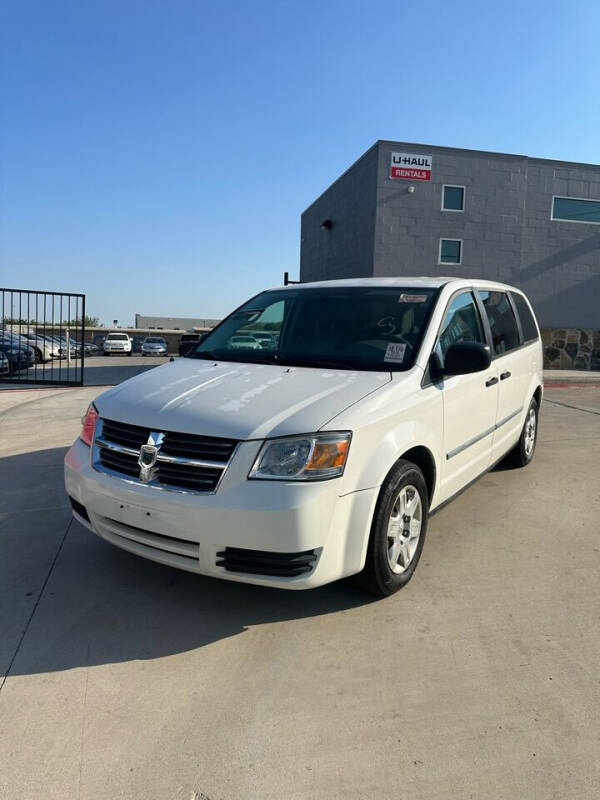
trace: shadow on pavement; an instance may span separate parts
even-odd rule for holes
[[[296,592],[271,589],[204,577],[166,567],[122,551],[101,540],[73,520],[69,529],[10,672],[19,675],[65,670],[77,667],[157,658],[192,650],[222,639],[242,633],[249,627],[279,621],[329,614],[370,603],[374,600],[347,580],[314,590]],[[64,507],[67,501],[62,481],[62,470],[54,469],[47,473],[43,491],[60,510],[44,509],[20,515],[19,547],[10,546],[11,537],[3,535],[4,519],[0,523],[0,573],[14,575],[23,571],[21,561],[42,542],[54,520],[65,529],[69,522]],[[58,545],[35,576],[28,575],[19,583],[12,582],[12,598],[3,593],[3,616],[9,616],[27,592],[33,592],[32,603],[38,597]],[[0,459],[0,475],[21,475],[36,454],[41,462],[56,464],[67,448],[51,450]],[[21,502],[26,503],[30,493],[24,492]],[[62,535],[54,537],[58,544]]]
[[[159,365],[155,363],[129,363],[104,364],[100,365],[95,363],[93,359],[89,359],[85,364],[84,373],[84,386],[98,386],[115,385],[155,367]],[[128,359],[119,359],[119,362],[126,361]]]

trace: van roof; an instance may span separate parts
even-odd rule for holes
[[[438,276],[434,277],[418,276],[414,277],[408,276],[398,276],[396,277],[376,277],[343,279],[324,281],[290,284],[276,289],[319,288],[372,287],[436,288],[451,284],[457,288],[475,286],[486,288],[499,288],[512,290],[516,288],[503,283],[475,278],[464,278],[453,276]]]

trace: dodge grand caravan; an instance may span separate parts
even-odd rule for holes
[[[159,562],[205,575],[290,589],[305,589],[357,573],[363,586],[378,595],[389,595],[410,581],[423,549],[429,514],[502,459],[523,467],[534,457],[542,392],[542,352],[538,328],[528,301],[519,290],[497,283],[456,279],[376,278],[295,285],[264,291],[233,312],[185,357],[130,379],[99,396],[86,412],[81,433],[65,458],[66,485],[76,519],[110,543]],[[239,348],[237,339],[267,332],[258,349]]]

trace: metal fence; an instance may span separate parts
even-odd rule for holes
[[[20,289],[0,288],[0,384],[22,384],[83,385],[83,374],[86,351],[85,334],[85,295]]]

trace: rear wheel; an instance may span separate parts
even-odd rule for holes
[[[43,362],[43,358],[41,350],[37,348],[34,348],[34,360],[36,364],[42,363]]]
[[[365,566],[358,578],[360,585],[368,591],[380,596],[389,596],[407,584],[413,575],[422,552],[427,528],[429,498],[425,479],[419,467],[407,460],[400,460],[389,474],[382,487],[373,518]]]
[[[514,448],[509,453],[504,460],[506,465],[516,467],[523,467],[528,465],[533,459],[537,442],[539,409],[538,404],[535,398],[532,399],[528,409],[522,431],[519,440]]]

